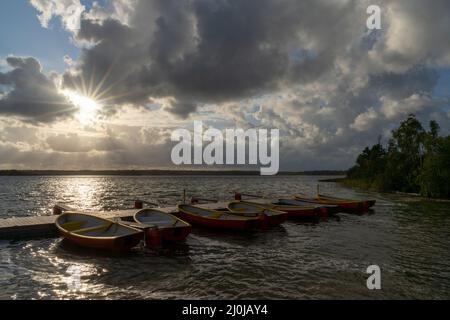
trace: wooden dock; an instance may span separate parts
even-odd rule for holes
[[[52,237],[57,236],[57,229],[54,223],[57,216],[55,215],[49,215],[47,216],[20,217],[0,219],[0,239],[5,240],[15,240],[39,238]],[[111,219],[116,218],[121,218],[125,220],[131,220],[135,212],[141,209],[129,209],[127,210],[109,211],[99,212],[93,211],[88,213],[98,215],[102,217]],[[200,204],[199,207],[218,210],[226,208],[228,202],[218,202],[216,203]],[[157,209],[170,213],[176,212],[176,207],[174,206],[159,208]],[[76,211],[78,210],[62,205],[56,205],[63,210]]]

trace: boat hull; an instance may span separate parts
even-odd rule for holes
[[[188,235],[189,235],[192,230],[192,226],[188,225],[185,226],[172,228],[165,228],[161,230],[162,232],[162,241],[165,242],[177,242],[184,241]]]
[[[262,217],[260,218],[263,224],[262,223],[262,228],[278,226],[287,221],[289,214],[287,213],[283,214],[275,215],[270,216],[262,214]],[[264,222],[267,221],[266,223]]]
[[[76,245],[88,248],[95,249],[99,249],[113,251],[126,251],[138,245],[145,235],[142,233],[134,233],[132,234],[114,238],[95,238],[79,236],[75,234],[61,230],[59,230],[60,235],[67,240],[72,243]]]
[[[327,211],[323,212],[314,206],[297,206],[287,205],[279,203],[261,203],[249,201],[241,201],[241,202],[259,206],[267,207],[268,208],[283,212],[287,214],[287,220],[313,220],[317,219],[321,217],[326,217]]]
[[[338,205],[343,211],[352,212],[361,213],[365,212],[369,210],[369,208],[365,202],[359,202],[351,203],[353,202],[350,202],[346,203],[339,203],[335,205]],[[324,202],[327,203],[331,203],[328,201]]]
[[[259,217],[260,223],[260,228],[264,229],[277,226],[285,222],[288,218],[289,214],[286,212],[278,210],[269,205],[260,204],[256,204],[248,202],[242,201],[235,201],[229,203],[227,209],[232,213],[236,215],[246,216],[250,215],[254,215]],[[239,206],[247,207],[247,209],[242,210]]]
[[[273,209],[287,213],[287,219],[292,220],[313,220],[317,219],[321,217],[327,217],[327,211],[323,211],[316,207],[303,207],[305,208],[300,207],[285,205],[278,205],[274,204],[272,207]]]
[[[376,202],[376,200],[369,200],[365,201],[365,202],[368,208],[370,208],[374,206]]]
[[[156,228],[148,228],[145,232],[145,242],[147,247],[155,247],[160,245],[164,243],[170,243],[181,242],[185,240],[192,230],[192,226],[188,225],[178,227]]]
[[[60,235],[72,243],[76,245],[88,248],[116,251],[126,251],[137,245],[144,238],[144,234],[141,230],[126,226],[122,224],[87,213],[77,212],[65,212],[56,219],[55,223]]]
[[[276,205],[299,207],[297,206],[309,208],[315,210],[321,218],[325,218],[340,212],[340,210],[339,206],[335,205],[327,205],[320,203],[301,201],[303,200],[289,199],[279,199],[277,203],[273,203]]]
[[[192,226],[188,223],[171,214],[160,210],[147,208],[148,209],[143,209],[135,213],[133,219],[140,224],[145,231],[145,239],[147,247],[153,247],[161,245],[163,243],[167,243],[180,242],[185,240],[192,230]]]
[[[318,199],[322,201],[331,202],[341,204],[339,203],[346,204],[353,204],[353,207],[356,207],[355,203],[359,204],[358,208],[361,208],[366,211],[370,209],[371,207],[375,205],[376,201],[377,200],[359,200],[347,199],[335,197],[319,194]]]
[[[181,219],[193,225],[198,226],[215,229],[228,230],[248,230],[257,229],[260,225],[259,219],[237,220],[227,220],[211,219],[196,215],[187,213],[180,210],[176,215]]]
[[[296,196],[296,199],[310,203],[314,203],[320,205],[320,204],[325,205],[334,205],[339,207],[339,211],[351,213],[356,213],[360,214],[369,211],[370,207],[374,205],[375,201],[355,201],[351,200],[347,201],[343,200],[332,200],[317,198],[314,199],[304,198]]]
[[[312,220],[317,219],[321,217],[327,217],[328,215],[327,210],[323,211],[319,208],[312,208],[308,209],[302,209],[290,210],[276,209],[282,211],[289,213],[288,214],[288,219],[297,220],[301,220],[305,219],[308,220]]]

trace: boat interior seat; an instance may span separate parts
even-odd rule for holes
[[[72,231],[70,232],[74,233],[78,233],[77,234],[90,232],[99,230],[106,229],[110,227],[115,223],[112,222],[107,222],[101,225],[88,228],[80,229]]]
[[[265,212],[264,210],[253,210],[249,209],[245,210],[237,210],[233,209],[233,211],[238,212],[240,213],[238,214],[249,216],[256,216],[262,213],[266,213]]]
[[[263,207],[259,208],[257,207],[253,207],[247,206],[249,207],[242,207],[232,208],[233,211],[242,213],[255,214],[264,213],[267,209]]]
[[[215,219],[219,219],[225,214],[222,212],[215,212],[209,216],[207,217]]]
[[[83,226],[87,224],[88,221],[86,220],[76,220],[78,221],[73,221],[67,222],[63,224],[61,224],[61,227],[68,231],[72,232],[73,231],[79,229]]]
[[[142,219],[141,223],[152,225],[169,225],[174,222],[172,221],[174,220],[155,220],[147,219],[149,220],[143,219]]]

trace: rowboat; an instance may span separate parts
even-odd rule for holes
[[[320,193],[317,197],[311,198],[299,195],[295,196],[295,199],[311,203],[331,205],[335,205],[339,206],[340,210],[348,212],[352,212],[361,213],[368,211],[370,207],[375,204],[375,200],[364,200],[346,199],[320,195]]]
[[[295,199],[290,199],[280,198],[275,204],[290,206],[293,206],[298,207],[296,206],[305,207],[312,207],[320,211],[321,218],[322,217],[326,217],[337,213],[341,210],[340,209],[338,205],[332,205],[313,203],[299,200]]]
[[[144,227],[146,244],[149,247],[153,247],[159,245],[163,242],[178,242],[184,240],[192,230],[192,226],[188,223],[180,219],[175,216],[160,210],[150,208],[146,208],[135,213],[133,217],[135,221]]]
[[[227,209],[231,212],[238,215],[260,217],[262,222],[261,227],[264,228],[279,225],[287,220],[288,216],[287,212],[280,211],[262,206],[239,201],[234,201],[227,204]]]
[[[321,217],[325,217],[328,215],[326,210],[321,210],[321,207],[315,206],[310,204],[306,205],[291,205],[279,203],[249,201],[245,200],[241,200],[241,203],[245,203],[262,207],[272,209],[286,213],[287,213],[289,219],[295,219],[299,220],[302,219],[309,220],[313,220],[317,219]]]
[[[87,214],[78,212],[66,212],[57,217],[55,223],[60,235],[71,242],[84,247],[117,251],[122,251],[130,249],[138,244],[143,239],[144,234],[141,230],[118,223],[110,220]]]
[[[177,216],[182,219],[194,225],[217,229],[234,230],[248,230],[255,229],[260,227],[260,217],[256,216],[252,216],[248,217],[239,215],[231,214],[230,212],[205,209],[197,206],[182,204],[177,205],[178,211]]]
[[[349,199],[334,197],[327,195],[319,194],[319,198],[322,200],[334,202],[333,201],[341,202],[345,202],[360,201],[364,202],[365,206],[367,206],[367,208],[369,208],[375,205],[376,201],[377,200],[361,200]]]

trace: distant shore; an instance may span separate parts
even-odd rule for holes
[[[178,176],[182,175],[186,176],[203,175],[226,175],[230,176],[234,175],[247,176],[260,176],[260,171],[232,170],[153,170],[0,170],[0,176],[76,176],[95,175],[118,176],[131,176],[164,175]],[[346,175],[346,171],[330,170],[317,170],[315,171],[302,171],[296,172],[284,171],[278,173],[278,175],[286,176],[287,175],[326,175],[331,176]]]
[[[319,182],[343,182],[348,178],[344,177],[340,177],[336,178],[332,178],[324,179],[319,180]],[[344,175],[345,175],[345,173],[341,174]]]

